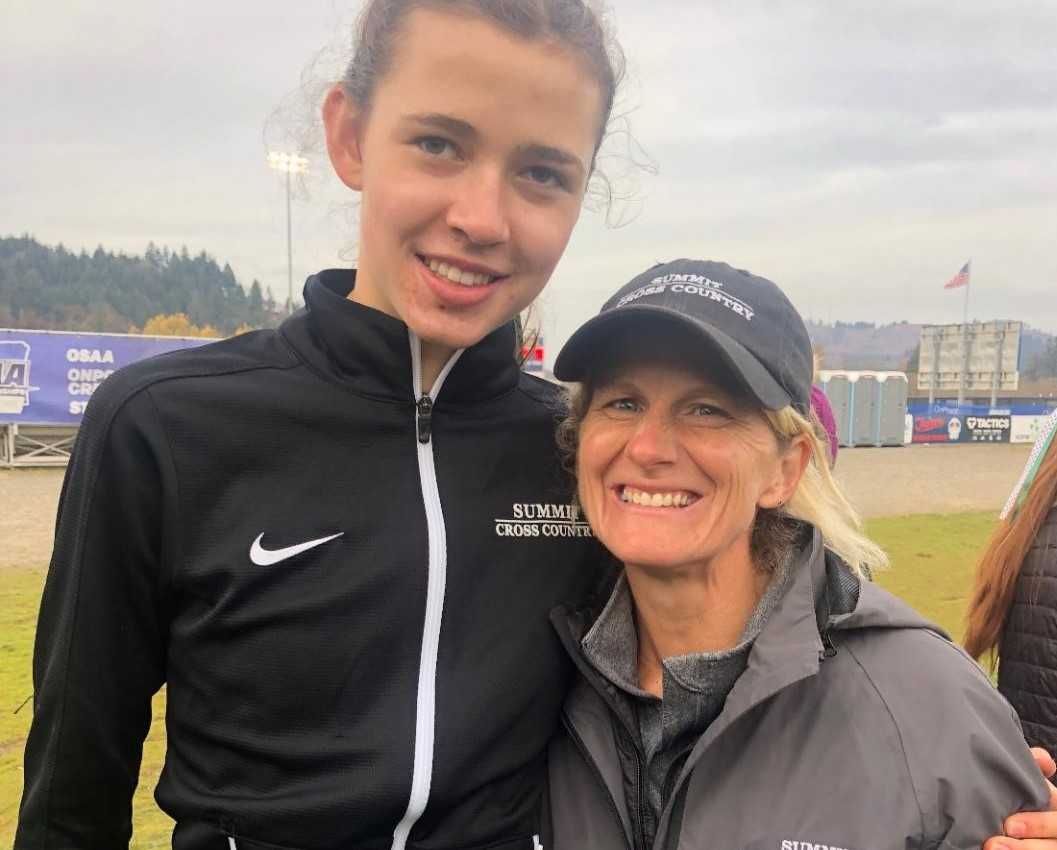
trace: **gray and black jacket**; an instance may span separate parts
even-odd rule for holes
[[[651,846],[657,850],[819,850],[903,850],[907,848],[978,848],[1013,810],[1043,810],[1048,804],[1047,788],[1027,749],[1016,715],[971,659],[905,604],[868,582],[857,588],[844,563],[825,550],[816,531],[804,546],[787,590],[753,645],[747,667],[728,695],[723,710],[693,746],[674,783]],[[551,850],[645,850],[642,755],[636,731],[620,718],[615,689],[584,660],[579,643],[594,619],[591,611],[559,607],[551,618],[581,674],[563,709],[564,733],[553,742],[550,755]]]

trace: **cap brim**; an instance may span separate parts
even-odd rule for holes
[[[615,334],[627,331],[626,339],[631,339],[646,326],[667,325],[684,329],[719,357],[725,370],[736,383],[742,386],[766,409],[778,410],[793,404],[791,397],[751,352],[722,331],[685,314],[662,306],[641,304],[623,307],[602,313],[585,323],[573,334],[560,351],[554,365],[554,377],[567,382],[582,382],[594,369],[598,355],[608,350]],[[704,351],[701,364],[707,371],[709,364]]]

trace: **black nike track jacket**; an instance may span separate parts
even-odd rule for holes
[[[172,843],[177,850],[349,849],[532,850],[540,824],[545,751],[572,671],[547,619],[553,605],[587,595],[609,570],[586,525],[570,506],[569,482],[560,474],[552,435],[558,402],[555,388],[516,369],[514,331],[505,326],[459,356],[427,396],[418,389],[418,342],[402,322],[346,300],[355,273],[338,269],[308,279],[305,308],[274,331],[262,331],[137,363],[111,376],[91,399],[64,484],[54,552],[42,603],[34,660],[35,712],[26,750],[25,787],[16,839],[17,850],[126,848],[131,834],[131,806],[153,694],[167,682],[167,756],[155,797],[177,823]]]

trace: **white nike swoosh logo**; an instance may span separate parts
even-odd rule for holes
[[[263,538],[263,532],[254,541],[250,550],[250,559],[255,565],[268,566],[277,563],[342,536],[345,532],[341,532],[329,536],[274,550],[268,550],[262,547],[261,542]]]

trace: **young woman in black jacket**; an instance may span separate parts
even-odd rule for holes
[[[90,403],[66,481],[34,657],[35,699],[16,846],[21,849],[126,847],[151,695],[167,683],[167,754],[155,797],[175,821],[175,848],[471,848],[530,850],[539,843],[546,749],[572,671],[547,622],[553,605],[588,594],[608,570],[586,524],[574,514],[552,440],[559,388],[519,371],[514,320],[546,286],[578,218],[620,76],[619,54],[595,12],[580,0],[373,0],[366,6],[353,61],[322,104],[327,146],[336,175],[360,197],[358,268],[314,274],[305,287],[306,307],[279,327],[137,364],[108,380]]]

